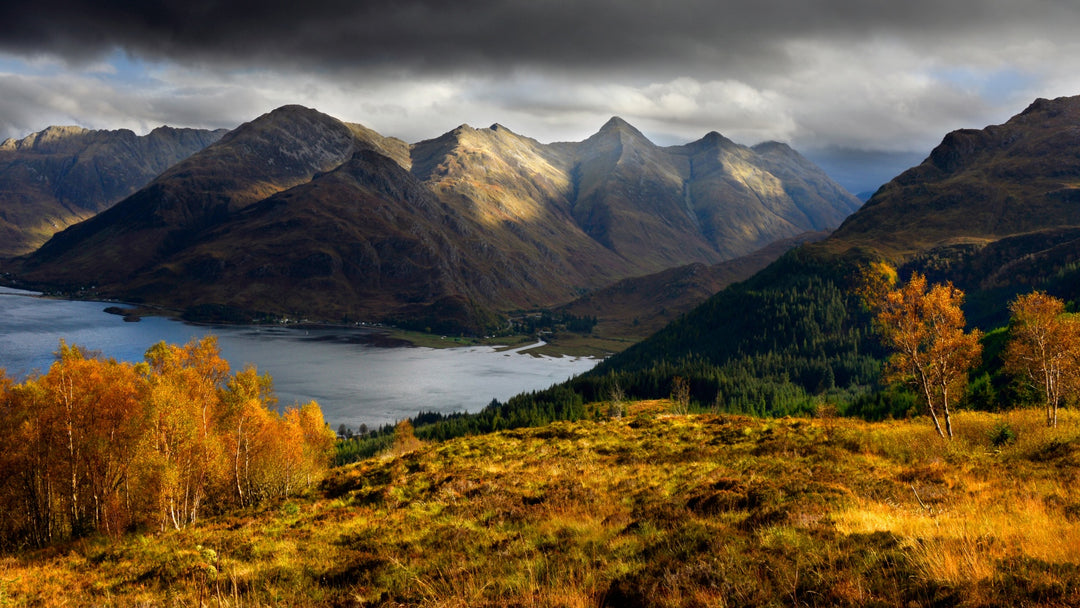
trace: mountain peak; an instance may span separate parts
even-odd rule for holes
[[[732,141],[716,131],[711,131],[699,140],[687,145],[697,149],[715,149],[728,147],[737,145]]]
[[[1038,98],[1031,103],[1019,116],[1027,116],[1035,114],[1047,114],[1055,116],[1066,110],[1080,108],[1080,96],[1074,96],[1070,97],[1060,97],[1052,100],[1043,98]]]
[[[51,126],[38,133],[39,138],[46,140],[54,138],[60,138],[73,135],[80,135],[89,132],[89,130],[78,126]]]
[[[775,152],[789,154],[797,153],[787,144],[782,142],[769,140],[752,146],[752,149],[760,153]]]
[[[624,142],[629,141],[641,142],[651,144],[652,142],[637,129],[625,120],[617,116],[613,116],[604,124],[598,132],[586,140],[586,142],[595,142],[599,140],[608,140],[617,139]]]
[[[290,150],[286,155],[301,165],[307,165],[307,160],[299,161],[300,157],[318,156],[319,172],[333,167],[325,166],[329,155],[335,158],[334,166],[348,158],[356,141],[356,135],[344,122],[312,108],[293,104],[279,107],[239,126],[225,135],[218,143],[202,152],[207,153],[231,145],[239,145],[249,153],[254,153],[255,147],[260,148],[260,153],[271,153],[275,151]],[[299,169],[302,175],[309,171],[307,166]]]
[[[600,130],[621,129],[628,128],[633,130],[633,126],[619,116],[612,116],[603,126]]]
[[[619,133],[631,134],[642,139],[646,139],[642,133],[632,125],[620,117],[616,116],[612,116],[601,128],[598,134]]]
[[[239,126],[238,128],[229,133],[230,137],[238,132],[242,133],[249,129],[279,128],[284,127],[289,131],[298,133],[304,129],[313,128],[318,124],[321,130],[328,128],[339,130],[347,130],[345,123],[316,109],[294,104],[279,107]]]
[[[280,116],[294,114],[301,114],[318,113],[318,110],[298,104],[287,104],[277,108],[268,113],[269,116]]]
[[[24,150],[35,149],[43,145],[55,143],[74,136],[80,136],[91,132],[87,129],[76,126],[50,126],[40,131],[29,134],[25,138],[18,140],[10,138],[0,144],[0,149],[9,150]]]

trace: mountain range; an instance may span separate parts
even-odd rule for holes
[[[143,187],[164,170],[219,139],[226,132],[162,127],[138,137],[130,130],[95,131],[69,126],[53,126],[19,140],[8,139],[0,144],[0,257],[30,253],[56,232],[94,215]]]
[[[410,144],[300,106],[285,106],[232,130],[212,144],[173,165],[140,190],[101,213],[58,234],[33,253],[4,265],[9,281],[88,296],[166,305],[200,316],[247,319],[260,314],[328,320],[393,321],[435,331],[480,331],[504,311],[558,305],[614,282],[690,264],[715,264],[754,252],[778,240],[835,227],[861,203],[785,144],[770,142],[749,148],[713,133],[684,146],[658,147],[625,121],[615,117],[585,141],[542,144],[497,124],[481,130],[464,125],[434,139]]]

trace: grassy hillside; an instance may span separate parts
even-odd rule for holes
[[[89,539],[41,551],[0,558],[0,604],[235,606],[273,605],[428,606],[748,606],[1077,605],[1080,596],[1080,493],[1076,481],[1080,457],[1080,416],[1070,410],[1058,430],[1043,427],[1040,412],[959,413],[955,442],[938,441],[926,419],[871,424],[834,418],[762,420],[718,415],[669,416],[667,402],[642,402],[621,419],[549,425],[418,446],[335,470],[318,493],[256,510],[230,513],[178,532]]]

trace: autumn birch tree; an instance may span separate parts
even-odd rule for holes
[[[147,350],[149,390],[148,404],[151,417],[150,449],[154,452],[158,477],[162,527],[169,525],[180,528],[197,520],[209,486],[219,472],[221,444],[215,431],[220,413],[220,389],[228,375],[228,363],[221,358],[214,338],[209,336],[181,347],[160,343]]]
[[[1004,354],[1005,367],[1008,371],[1025,380],[1042,394],[1046,412],[1048,426],[1057,426],[1058,409],[1065,399],[1076,390],[1080,372],[1078,361],[1080,354],[1080,322],[1065,313],[1063,301],[1042,292],[1035,292],[1019,296],[1009,306],[1012,316],[1010,327],[1010,338]]]
[[[908,282],[900,287],[885,291],[883,298],[871,304],[876,313],[875,322],[885,345],[893,351],[886,365],[885,378],[887,382],[902,382],[914,388],[926,405],[939,436],[953,438],[950,406],[962,392],[969,372],[981,356],[980,331],[965,332],[965,319],[960,306],[965,294],[949,282],[928,287],[926,277],[915,272]],[[939,414],[945,418],[945,433],[941,428]]]
[[[55,495],[54,486],[58,476],[54,472],[58,449],[43,424],[34,413],[44,411],[46,402],[44,392],[36,382],[27,382],[9,387],[0,405],[0,439],[4,448],[0,451],[0,512],[5,517],[0,531],[6,539],[22,538],[37,546],[48,544],[60,535],[59,524],[61,518],[54,513]]]
[[[271,377],[267,374],[260,376],[253,367],[247,367],[230,379],[222,396],[224,409],[221,424],[222,441],[231,461],[232,481],[240,507],[256,505],[266,494],[262,481],[267,475],[267,470],[282,466],[281,462],[275,460],[272,454],[276,437],[273,426],[281,422],[273,410],[277,400],[273,393]]]

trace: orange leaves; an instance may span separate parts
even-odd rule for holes
[[[1028,294],[1019,296],[1009,305],[1012,316],[1009,341],[1004,352],[1005,367],[1013,374],[1024,379],[1043,394],[1048,426],[1056,426],[1058,408],[1065,399],[1075,394],[1080,384],[1080,322],[1065,313],[1064,302],[1040,291]]]
[[[228,375],[228,363],[220,357],[215,338],[208,336],[181,347],[158,342],[146,352],[146,378],[151,390],[145,403],[149,417],[146,461],[154,481],[149,492],[156,500],[159,525],[179,528],[198,519],[203,508],[212,482],[222,475],[221,444],[215,433],[215,421],[221,408],[219,392]]]
[[[950,403],[960,396],[966,383],[968,371],[977,363],[981,354],[980,331],[964,332],[965,320],[960,306],[965,295],[950,282],[929,287],[923,274],[914,273],[908,282],[898,288],[880,290],[877,299],[869,302],[876,313],[875,322],[885,344],[894,352],[887,362],[885,377],[887,381],[906,383],[918,392],[927,406],[939,435],[944,437],[938,418],[938,411],[944,415],[948,437],[952,438]],[[889,276],[890,267],[885,267],[872,274]],[[867,293],[876,293],[868,288]]]
[[[235,505],[247,506],[268,498],[287,495],[315,482],[328,465],[327,450],[332,448],[332,435],[314,402],[282,418],[276,411],[271,378],[248,368],[232,376],[211,336],[182,346],[157,343],[146,352],[145,363],[134,365],[92,355],[61,341],[56,360],[47,373],[16,385],[0,373],[0,469],[0,542],[27,541],[38,545],[96,530],[110,532],[141,525],[181,527],[198,519],[203,511]]]

